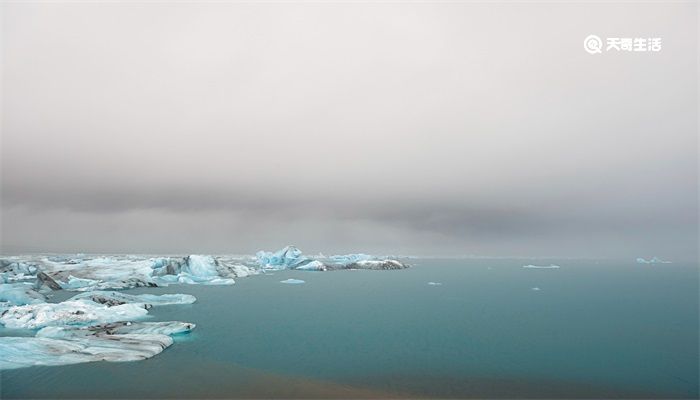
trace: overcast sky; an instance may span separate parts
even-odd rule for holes
[[[374,252],[396,254],[452,254],[612,257],[659,256],[675,260],[696,258],[698,234],[698,81],[697,2],[675,3],[560,4],[548,3],[303,3],[194,2],[4,3],[2,9],[2,252],[250,253],[294,243],[308,253]],[[661,53],[607,52],[591,56],[583,50],[583,38],[590,34],[606,37],[662,37]]]

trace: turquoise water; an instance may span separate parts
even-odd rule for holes
[[[179,320],[197,323],[197,329],[154,358],[134,363],[96,363],[54,367],[35,367],[1,372],[2,398],[30,398],[301,397],[669,397],[698,398],[698,265],[685,264],[642,265],[631,262],[551,260],[545,261],[472,259],[468,260],[414,260],[411,269],[392,271],[283,272],[240,279],[232,286],[206,286],[186,285],[127,291],[131,293],[187,293],[197,296],[196,304],[151,308],[153,320]],[[523,269],[522,264],[561,264],[561,269]],[[307,281],[301,285],[286,285],[278,282],[292,277]],[[429,281],[443,283],[439,286],[428,285]]]

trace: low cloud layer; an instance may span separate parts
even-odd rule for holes
[[[554,255],[600,257],[656,256],[692,260],[697,256],[698,187],[697,159],[697,22],[693,4],[560,5],[406,4],[153,4],[3,3],[2,246],[3,252],[48,252],[243,253],[295,243],[308,252],[364,251],[409,254]],[[588,54],[582,50],[582,39],[588,34],[663,36],[664,50],[658,54]]]

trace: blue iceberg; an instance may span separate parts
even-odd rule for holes
[[[280,250],[273,252],[260,251],[256,253],[257,262],[260,267],[271,270],[295,269],[313,261],[312,259],[303,255],[301,251],[296,246],[289,245]]]
[[[289,245],[280,250],[273,252],[259,251],[256,256],[256,260],[259,266],[265,270],[281,270],[286,269],[305,270],[322,271],[342,269],[401,269],[409,267],[400,261],[386,258],[381,259],[370,255],[359,253],[360,254],[337,255],[326,257],[320,255],[315,258],[303,255],[301,251],[294,246]]]

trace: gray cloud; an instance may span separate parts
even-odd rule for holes
[[[415,254],[509,254],[631,257],[639,255],[694,259],[697,254],[698,189],[697,156],[697,20],[692,3],[589,4],[400,4],[104,3],[3,3],[2,70],[2,251],[248,252],[295,242],[310,251],[369,251]],[[587,55],[581,40],[590,33],[612,36],[662,36],[664,45],[662,53]]]

